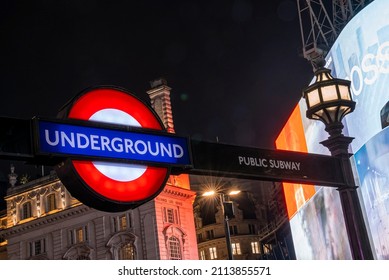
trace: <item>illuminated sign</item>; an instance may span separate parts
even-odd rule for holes
[[[385,41],[378,46],[376,52],[369,52],[370,50],[365,54],[361,60],[360,65],[355,65],[351,67],[350,73],[350,77],[346,77],[351,80],[352,93],[356,96],[360,95],[363,91],[365,86],[373,85],[379,79],[381,74],[389,74],[389,56],[387,55],[389,48],[389,41]]]
[[[389,259],[387,250],[389,243],[387,211],[383,210],[389,205],[389,188],[387,182],[389,177],[388,158],[388,132],[382,125],[386,118],[382,118],[382,113],[389,99],[389,24],[389,17],[388,0],[374,0],[348,22],[334,43],[326,58],[327,66],[335,77],[351,80],[353,99],[357,103],[355,111],[344,119],[344,133],[355,138],[350,146],[352,151],[356,156],[350,161],[355,164],[355,173],[366,220],[377,259]],[[297,259],[351,259],[351,253],[346,231],[343,225],[341,204],[338,192],[331,188],[323,188],[316,186],[302,186],[295,184],[284,187]],[[319,142],[327,139],[328,135],[321,123],[302,118],[306,113],[306,101],[301,99],[297,108],[298,124],[291,117],[288,121],[279,137],[277,144],[277,148],[288,148],[295,151],[306,151],[310,153],[328,154],[328,150]],[[337,250],[329,250],[328,243]],[[304,133],[295,133],[301,127]],[[306,146],[296,145],[305,142]]]
[[[81,156],[79,157],[106,159],[134,161],[150,163],[178,165],[190,165],[189,153],[186,138],[171,136],[166,134],[162,135],[142,133],[133,131],[121,131],[117,129],[112,129],[93,127],[38,120],[39,140],[39,153],[48,154],[56,154],[59,156],[70,157]]]
[[[56,172],[71,194],[85,204],[99,210],[114,212],[134,208],[152,199],[162,191],[170,173],[171,167],[154,164],[120,162],[116,161],[109,162],[101,159],[91,160],[68,158],[61,164],[57,165]],[[48,140],[45,149],[49,146],[58,153],[63,143],[66,149],[63,153],[75,153],[88,150],[88,156],[97,155],[105,157],[131,157],[142,162],[163,159],[175,160],[180,159],[187,160],[187,151],[184,151],[184,145],[175,143],[168,144],[163,137],[152,138],[151,136],[145,137],[125,132],[121,132],[116,136],[107,130],[75,127],[65,125],[58,127],[41,123],[47,130],[47,137],[43,135],[39,138]],[[113,87],[100,87],[86,90],[68,103],[57,116],[65,120],[82,120],[86,121],[129,126],[164,132],[164,126],[154,111],[144,103],[125,90]],[[155,143],[160,143],[157,156]],[[149,150],[147,141],[151,141]],[[45,129],[40,130],[46,134]],[[147,152],[149,157],[146,159]]]

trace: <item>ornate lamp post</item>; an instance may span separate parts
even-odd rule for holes
[[[364,260],[374,259],[370,244],[358,196],[351,165],[350,160],[351,155],[348,151],[349,145],[354,138],[342,135],[343,126],[342,121],[344,116],[354,111],[355,107],[355,103],[352,99],[350,89],[351,81],[334,78],[330,73],[330,69],[324,68],[324,63],[322,63],[315,72],[316,81],[303,91],[303,96],[306,100],[307,108],[306,116],[310,119],[319,120],[325,124],[325,129],[329,134],[328,139],[321,142],[321,144],[328,148],[332,156],[340,158],[342,163],[342,170],[346,182],[346,186],[338,188],[340,196],[342,208],[353,259]]]

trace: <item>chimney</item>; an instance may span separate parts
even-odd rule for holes
[[[166,79],[160,78],[150,82],[151,89],[147,91],[151,101],[151,107],[155,110],[159,117],[162,121],[168,133],[174,133],[174,127],[172,111],[171,103],[170,98],[170,92],[171,88],[167,86]]]

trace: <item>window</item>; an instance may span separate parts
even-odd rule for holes
[[[47,212],[49,212],[53,210],[57,209],[56,202],[56,198],[55,193],[54,193],[47,195]]]
[[[6,218],[2,218],[1,220],[0,218],[0,230],[2,228],[6,228],[7,224],[7,219]]]
[[[229,226],[230,232],[231,235],[235,235],[238,234],[238,230],[237,225],[233,225],[235,226]]]
[[[113,230],[115,232],[127,230],[127,228],[131,228],[131,217],[126,214],[123,215],[115,217],[112,218]]]
[[[87,226],[83,226],[85,227],[79,227],[81,228],[74,229],[70,231],[70,236],[71,244],[76,244],[84,242],[88,240],[88,235]]]
[[[76,237],[77,243],[79,243],[85,241],[85,236],[84,232],[82,228],[78,229],[76,231]]]
[[[258,254],[260,253],[259,246],[259,242],[251,242],[251,247],[253,255],[254,254]]]
[[[40,239],[42,240],[37,240],[29,243],[29,253],[30,257],[37,256],[46,252],[46,244],[45,239]]]
[[[173,224],[179,224],[178,214],[177,210],[170,208],[164,208],[163,210],[164,222],[170,223]]]
[[[25,202],[22,206],[21,216],[21,220],[22,220],[32,217],[31,202]]]
[[[206,236],[207,240],[213,239],[214,238],[214,234],[213,230],[210,230],[206,231]]]
[[[86,244],[84,243],[82,244],[78,244],[74,246],[70,246],[70,247],[65,253],[63,256],[63,259],[72,260],[89,260],[93,257],[91,255],[93,249]]]
[[[263,249],[264,254],[270,254],[272,250],[272,245],[270,244],[264,244]]]
[[[197,234],[197,240],[198,242],[202,242],[203,240],[203,235],[204,234],[201,233]]]
[[[232,250],[233,255],[241,255],[241,252],[240,243],[233,243],[231,244]]]
[[[248,224],[249,232],[249,234],[256,234],[256,226],[253,224]]]
[[[206,260],[205,253],[204,249],[203,251],[202,249],[200,252],[200,259],[202,260]]]
[[[210,249],[209,247],[210,258],[211,260],[216,259],[217,259],[217,252],[216,247],[211,247]]]
[[[126,215],[123,215],[119,217],[119,229],[122,230],[126,230],[127,228],[127,219]]]
[[[170,260],[180,260],[182,259],[180,242],[178,238],[173,236],[169,238],[168,243],[169,248],[170,252]]]
[[[118,254],[118,258],[121,260],[135,260],[136,258],[135,248],[133,244],[134,243],[127,243],[119,249]]]
[[[172,223],[174,223],[175,219],[174,218],[174,213],[173,209],[167,209],[167,222]]]

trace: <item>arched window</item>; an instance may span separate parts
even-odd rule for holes
[[[170,260],[181,260],[182,258],[181,247],[180,242],[178,238],[174,236],[173,236],[168,239],[168,243],[170,256]]]
[[[53,210],[57,209],[56,202],[56,198],[55,193],[52,193],[47,196],[47,212],[49,212]]]
[[[22,220],[32,217],[32,215],[31,202],[27,201],[29,202],[26,202],[22,205],[21,210],[22,210],[21,213],[21,220]]]
[[[93,251],[91,247],[84,243],[85,244],[79,244],[71,246],[64,255],[63,258],[63,259],[68,260],[89,260],[94,259],[94,256],[92,254]]]
[[[133,244],[134,243],[128,243],[124,245],[118,250],[118,258],[121,260],[134,260],[136,259],[136,255],[135,248]]]
[[[107,243],[106,247],[110,248],[111,256],[113,259],[118,260],[134,260],[138,259],[136,245],[136,236],[133,234],[125,231],[121,231],[121,232],[114,234]]]

